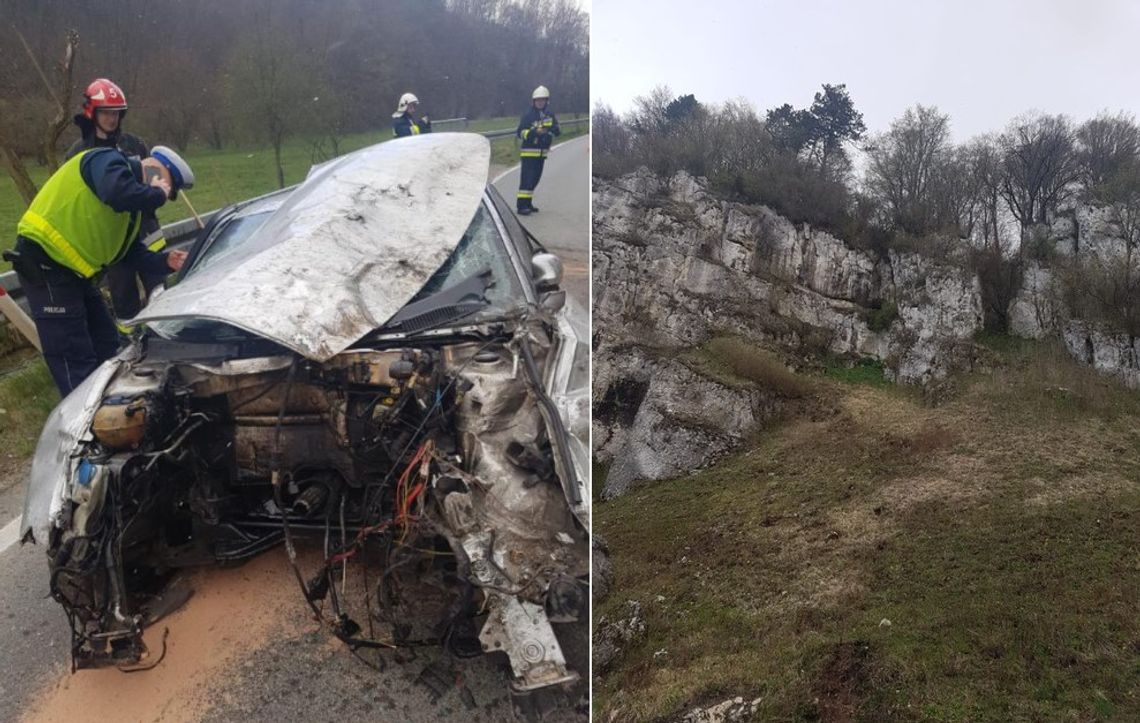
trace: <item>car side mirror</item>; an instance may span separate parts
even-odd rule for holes
[[[557,289],[561,282],[563,275],[563,267],[560,257],[543,251],[534,255],[531,260],[532,266],[532,275],[536,290],[540,293]]]
[[[554,314],[561,310],[565,305],[567,296],[565,290],[554,290],[543,293],[539,298],[539,304],[542,309],[550,314]]]

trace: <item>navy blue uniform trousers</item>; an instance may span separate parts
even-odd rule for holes
[[[517,202],[517,207],[520,211],[525,208],[533,208],[533,194],[541,178],[546,159],[540,158],[525,157],[521,159],[519,195]]]
[[[102,363],[117,354],[120,338],[114,320],[96,286],[67,269],[55,265],[39,264],[39,279],[29,279],[20,273],[19,279],[26,296],[41,342],[46,363],[62,396],[66,396]]]

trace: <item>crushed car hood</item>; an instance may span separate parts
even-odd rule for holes
[[[451,133],[415,136],[371,146],[317,167],[248,240],[154,299],[131,323],[174,319],[206,319],[221,322],[258,334],[321,363],[383,324],[415,295],[454,250],[478,209],[486,183],[490,152],[488,140],[476,134]]]

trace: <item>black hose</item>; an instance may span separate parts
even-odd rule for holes
[[[296,554],[285,508],[281,489],[284,481],[281,454],[281,432],[290,394],[298,363],[298,357],[293,357],[286,379],[284,392],[276,423],[271,460],[271,471],[275,503],[281,512],[281,518],[288,558],[304,598],[318,620],[322,619],[321,612],[314,602],[310,599],[305,581],[296,560]]]

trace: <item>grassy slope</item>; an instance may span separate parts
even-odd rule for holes
[[[272,148],[233,148],[217,151],[193,145],[184,156],[194,169],[197,177],[196,188],[189,194],[194,206],[201,213],[272,191],[277,187]],[[16,224],[25,207],[7,173],[0,172],[0,249],[8,248],[14,243]],[[286,185],[301,181],[312,164],[326,159],[322,156],[315,155],[312,140],[295,138],[286,143],[282,153]],[[351,135],[341,140],[340,151],[345,153],[379,142],[391,140],[390,128],[376,132]],[[507,166],[517,164],[516,141],[512,137],[492,141],[492,162]],[[513,128],[518,118],[492,118],[472,121],[467,130],[476,132]],[[163,224],[190,217],[186,206],[179,202],[158,213]],[[581,135],[586,129],[585,123],[567,128],[558,141]],[[41,185],[46,178],[46,169],[33,166],[30,171],[34,181]],[[0,272],[9,269],[8,263],[0,260]],[[331,147],[326,143],[324,152],[331,153]]]
[[[839,410],[821,421],[794,419],[766,432],[756,446],[693,476],[648,486],[597,507],[596,528],[611,544],[617,587],[594,617],[619,615],[625,599],[639,599],[647,610],[648,638],[629,652],[593,691],[601,720],[662,721],[696,704],[738,695],[763,696],[759,720],[939,720],[943,721],[1140,720],[1140,396],[1101,380],[1051,347],[1003,342],[996,353],[1006,364],[992,374],[961,377],[951,401],[931,410],[913,390],[881,385],[867,369],[813,377],[819,394]]]

